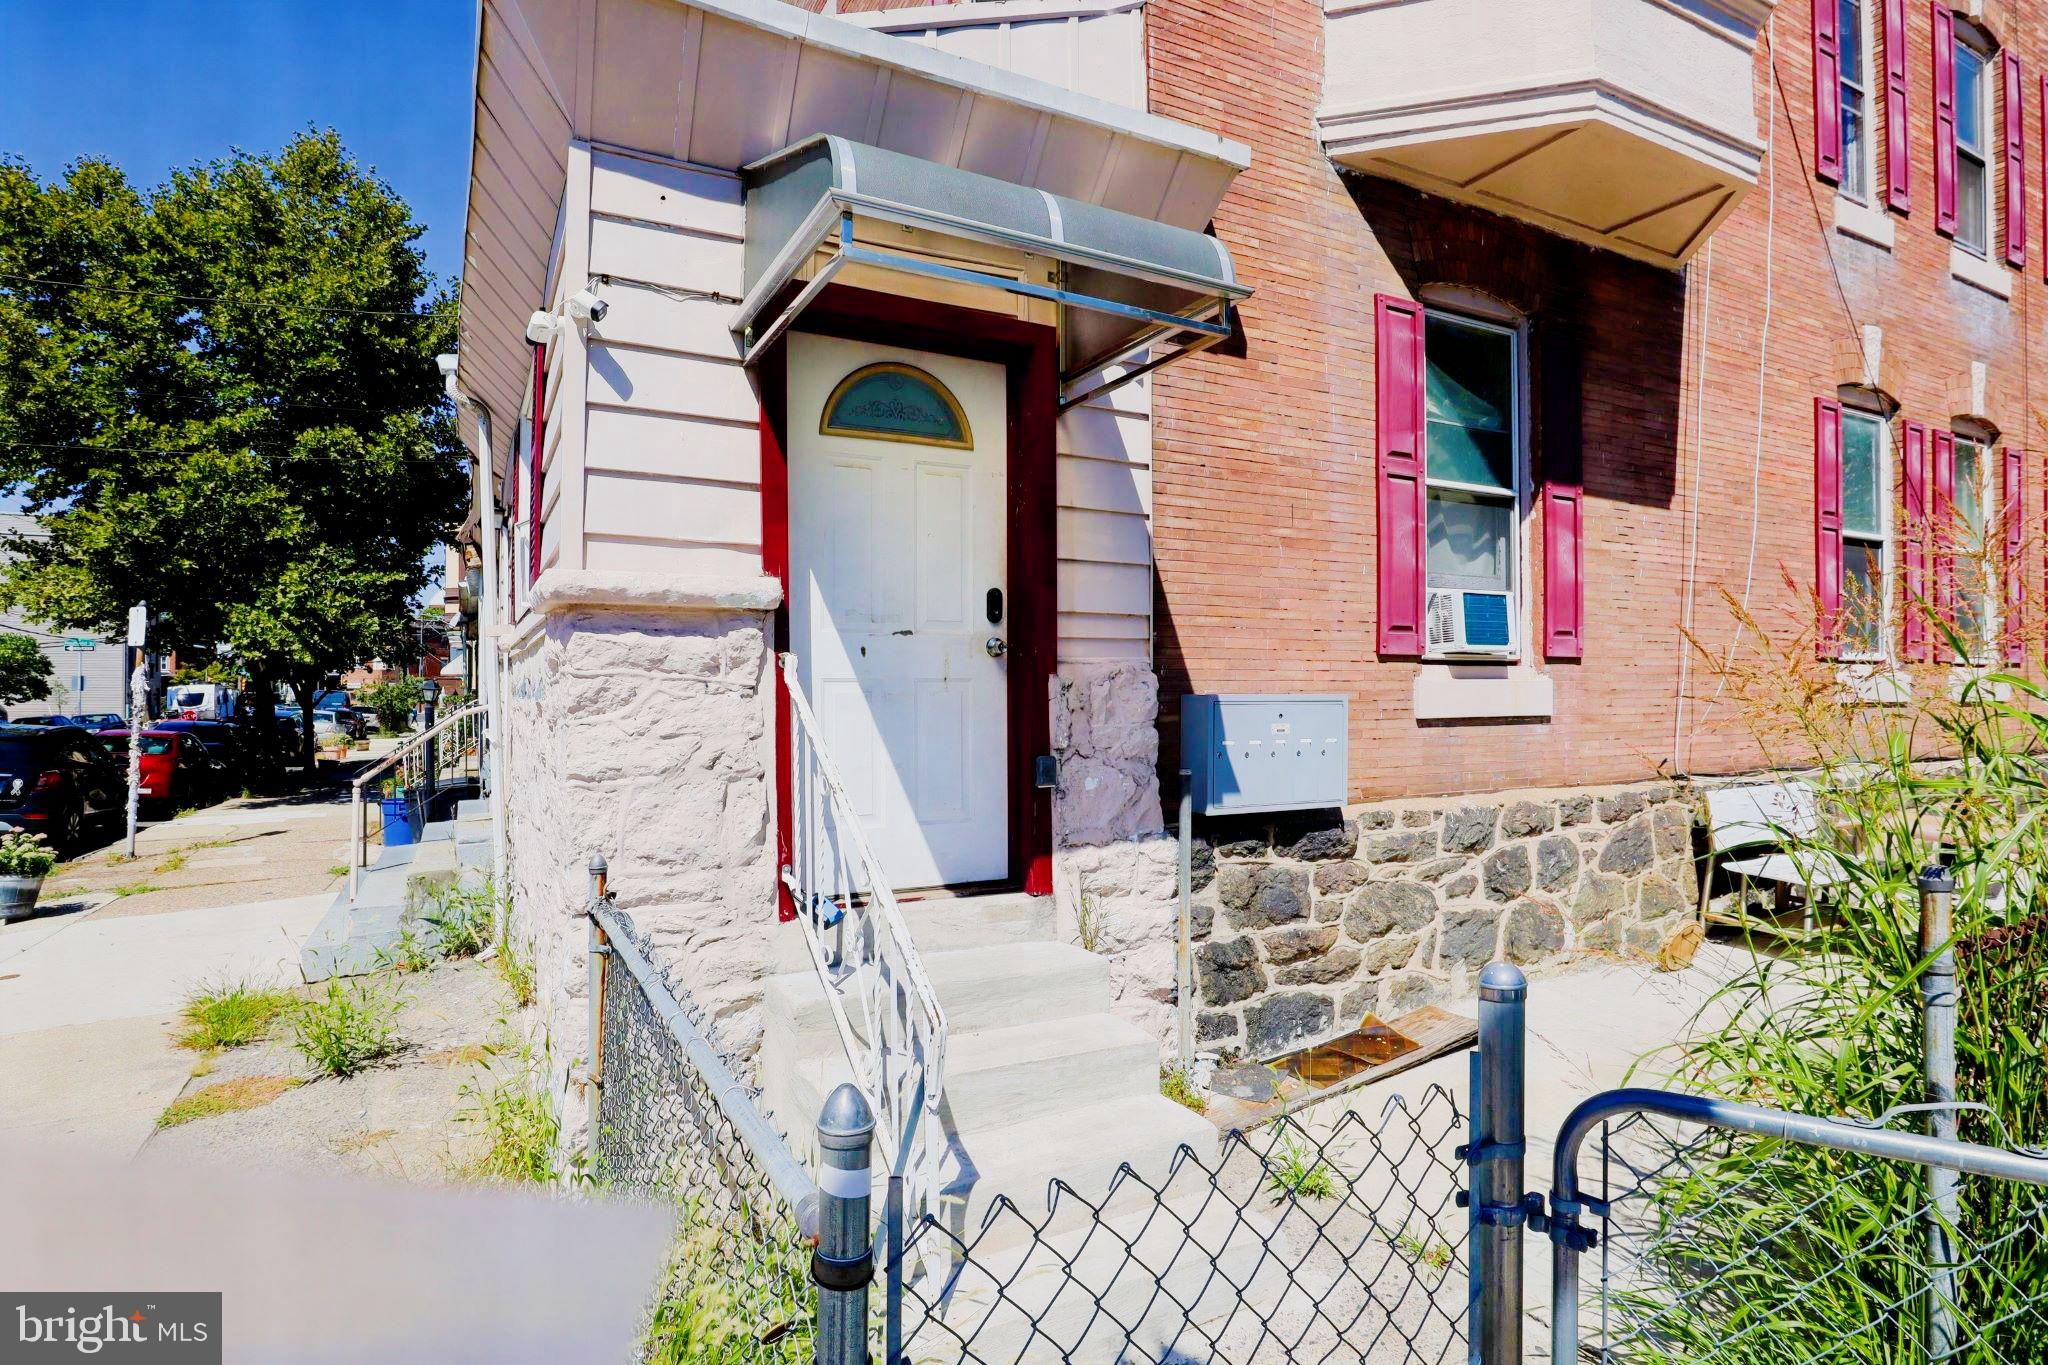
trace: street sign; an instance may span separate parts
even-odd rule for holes
[[[140,648],[146,646],[148,615],[146,603],[138,603],[131,608],[128,616],[127,635],[126,643],[131,647]]]
[[[96,649],[99,642],[95,639],[87,637],[70,637],[64,640],[63,649],[68,652],[84,652]]]

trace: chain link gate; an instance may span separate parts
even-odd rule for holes
[[[1469,1115],[1441,1087],[1390,1100],[1376,1119],[1349,1109],[1319,1133],[1294,1116],[1226,1136],[1213,1158],[1184,1149],[1162,1177],[1123,1167],[1103,1191],[1055,1183],[1041,1211],[1000,1196],[974,1228],[905,1214],[899,1175],[870,1167],[873,1113],[851,1085],[834,1091],[818,1121],[816,1170],[799,1161],[642,951],[606,894],[601,859],[592,861],[590,1151],[599,1181],[673,1198],[682,1230],[649,1326],[649,1359],[802,1362],[1174,1361],[1517,1365],[1526,1359],[1681,1365],[2048,1365],[2048,1153],[1955,1141],[1952,1037],[1953,979],[1938,960],[1923,986],[1933,1104],[1905,1106],[1870,1122],[1808,1116],[1696,1095],[1632,1088],[1596,1094],[1571,1113],[1552,1148],[1549,1197],[1525,1188],[1525,982],[1519,969],[1497,962],[1482,974]],[[1526,1235],[1551,1241],[1549,1304],[1524,1303]],[[1932,1134],[1887,1126],[1925,1120]]]

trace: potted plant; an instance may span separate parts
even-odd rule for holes
[[[0,837],[0,921],[9,921],[29,917],[36,905],[44,879],[56,862],[56,855],[46,846],[43,835],[21,831],[11,831]]]

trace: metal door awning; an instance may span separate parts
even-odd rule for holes
[[[1228,250],[1212,236],[831,135],[812,136],[745,168],[744,300],[733,329],[749,362],[778,339],[832,278],[848,265],[879,267],[1048,300],[1060,306],[1062,409],[1073,406],[1229,336],[1228,305],[1250,293],[1236,282]],[[1056,262],[1056,285],[1018,279],[879,248],[857,239],[856,220],[877,220],[1020,251]],[[788,291],[822,250],[827,254],[792,296]]]

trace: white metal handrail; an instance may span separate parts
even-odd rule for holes
[[[874,1112],[893,1173],[903,1175],[905,1218],[913,1220],[930,1210],[946,1145],[941,1117],[948,1025],[887,879],[867,841],[842,782],[820,738],[818,724],[799,683],[797,656],[786,652],[779,657],[791,710],[792,857],[780,873],[796,908],[849,1063]]]
[[[349,896],[352,903],[358,891],[360,869],[367,861],[368,839],[363,817],[363,794],[367,785],[396,770],[400,788],[409,796],[422,790],[429,801],[449,772],[468,772],[473,764],[480,771],[487,708],[482,701],[473,701],[442,716],[431,726],[406,738],[400,745],[357,775],[351,782]],[[431,746],[433,772],[428,771]]]

